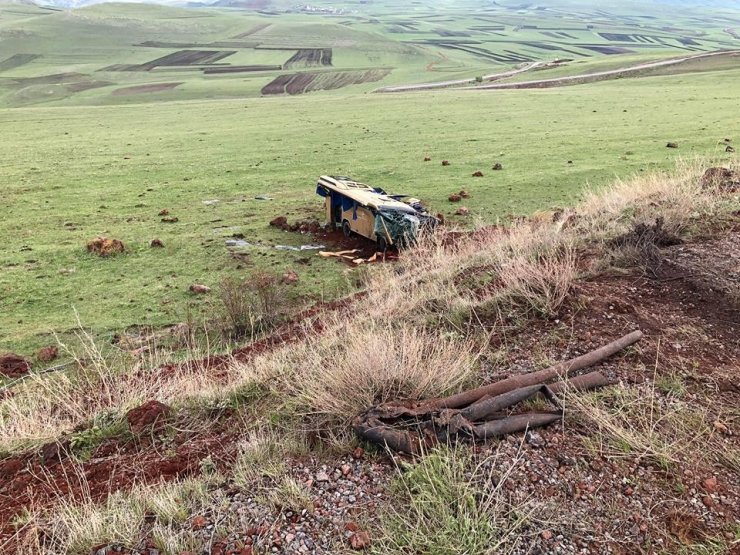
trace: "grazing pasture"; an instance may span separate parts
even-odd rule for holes
[[[736,108],[737,58],[705,59],[634,75],[629,79],[542,91],[430,91],[383,95],[372,92],[393,85],[461,81],[469,90],[479,86],[476,77],[503,73],[502,83],[594,73],[682,55],[735,47],[733,16],[720,8],[666,15],[649,7],[608,11],[591,8],[530,10],[506,1],[493,5],[462,1],[402,10],[389,3],[331,5],[310,13],[279,2],[268,3],[276,16],[250,10],[182,9],[148,5],[114,4],[62,11],[21,4],[0,5],[0,104],[2,184],[6,217],[0,223],[4,243],[0,247],[0,349],[30,351],[53,341],[53,332],[67,338],[79,321],[103,338],[128,327],[160,327],[215,314],[218,295],[193,295],[189,285],[204,284],[217,291],[222,278],[248,276],[263,270],[300,276],[290,290],[305,301],[332,298],[354,287],[355,273],[306,251],[290,250],[323,240],[311,234],[289,233],[267,225],[275,217],[286,216],[291,224],[321,217],[321,202],[314,194],[314,180],[321,174],[347,174],[396,192],[418,196],[456,225],[489,222],[571,202],[584,189],[626,175],[674,165],[676,159],[700,156],[734,159],[725,142],[740,127]],[[125,252],[102,259],[87,254],[86,243],[101,235],[124,242]],[[461,210],[446,199],[462,190],[470,194]],[[600,55],[595,49],[630,49],[631,54]]]

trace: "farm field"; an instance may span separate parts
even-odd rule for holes
[[[295,8],[291,3],[263,2],[264,10],[245,10],[214,7],[193,9],[133,4],[105,4],[64,11],[25,4],[0,4],[0,106],[112,104],[197,99],[239,98],[278,94],[295,94],[348,88],[347,92],[366,93],[384,86],[463,79],[509,70],[539,61],[569,60],[561,67],[549,71],[555,75],[588,66],[614,69],[634,61],[737,48],[740,41],[732,34],[737,22],[737,13],[719,8],[665,10],[623,3],[619,8],[560,7],[557,2],[542,10],[525,9],[510,1],[487,6],[478,2],[446,3],[402,9],[392,3],[315,4],[313,11]],[[512,79],[527,80],[527,73]]]

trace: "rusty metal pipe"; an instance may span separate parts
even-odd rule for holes
[[[635,331],[595,350],[567,361],[562,362],[540,371],[512,377],[492,384],[445,398],[433,400],[424,406],[425,409],[458,408],[470,405],[486,395],[495,396],[523,387],[546,382],[558,377],[565,377],[568,373],[592,366],[640,340],[643,336],[642,331]]]
[[[473,432],[476,438],[483,440],[494,437],[499,437],[513,433],[521,432],[529,428],[533,428],[542,427],[558,421],[562,418],[562,413],[558,411],[557,413],[528,413],[510,416],[504,419],[494,420],[473,427]]]

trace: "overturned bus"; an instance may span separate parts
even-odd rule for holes
[[[384,251],[389,247],[404,247],[416,241],[421,230],[433,228],[437,223],[437,219],[427,213],[417,199],[409,199],[405,202],[406,195],[389,195],[381,189],[357,182],[347,177],[321,176],[317,184],[317,194],[325,199],[325,207],[326,221],[335,229],[340,227],[347,238],[355,233],[377,243],[380,250]]]

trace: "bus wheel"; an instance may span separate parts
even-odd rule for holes
[[[347,220],[344,220],[342,224],[342,228],[344,236],[348,238],[350,238],[352,234],[352,230],[350,224]]]

